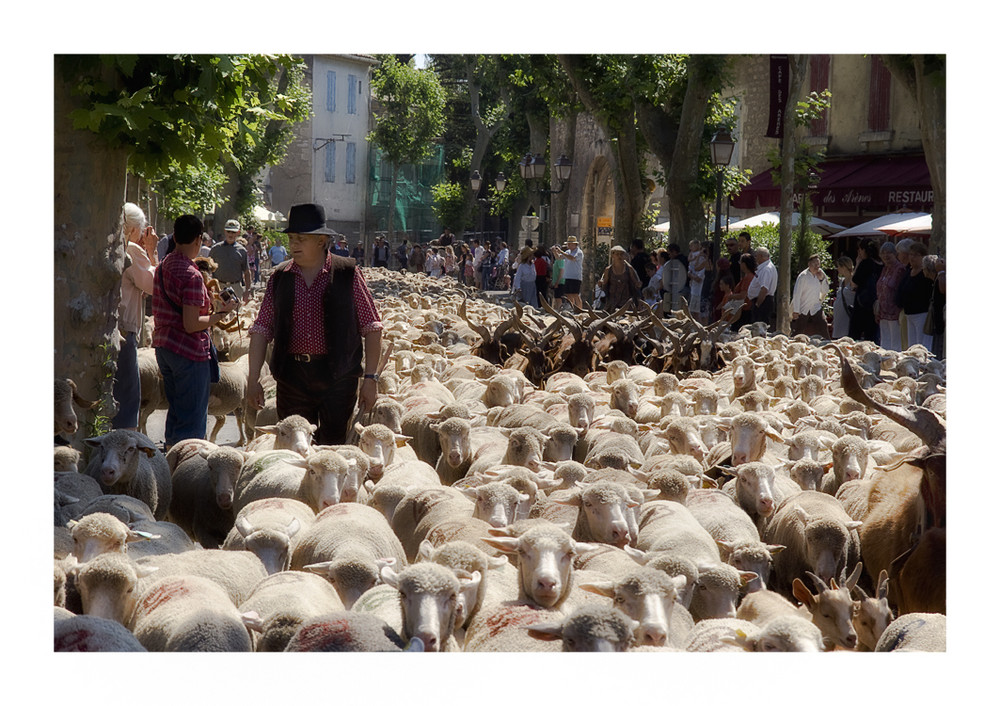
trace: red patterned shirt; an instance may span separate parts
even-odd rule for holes
[[[210,312],[211,300],[203,278],[193,261],[176,249],[160,262],[154,281],[152,305],[154,322],[153,347],[162,347],[194,361],[209,360],[210,339],[207,330],[189,333],[184,330],[182,310],[177,310],[186,305],[199,307],[200,316]],[[169,301],[164,297],[164,290]]]
[[[298,265],[293,262],[286,271],[295,275],[294,284],[295,299],[292,314],[293,319],[291,336],[288,349],[288,354],[323,354],[327,352],[324,334],[322,301],[332,265],[332,257],[328,255],[322,269],[308,288]],[[356,268],[353,283],[353,300],[359,334],[363,336],[372,331],[382,329],[382,323],[372,295],[365,281],[361,268]],[[262,303],[257,317],[248,334],[262,334],[267,342],[274,339],[274,304],[273,297],[274,277],[268,280]]]

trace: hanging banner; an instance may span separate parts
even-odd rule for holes
[[[770,55],[770,110],[766,137],[778,138],[782,137],[784,112],[788,97],[789,85],[789,62],[788,55]]]

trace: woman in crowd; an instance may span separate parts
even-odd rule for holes
[[[515,291],[520,291],[520,301],[537,308],[538,304],[536,288],[537,275],[534,263],[534,252],[530,246],[525,246],[518,255],[517,265],[512,286]]]
[[[453,246],[449,244],[443,247],[444,271],[446,276],[455,277],[457,272],[457,265],[456,258]]]
[[[851,280],[851,285],[855,292],[855,301],[850,321],[849,334],[855,341],[865,340],[879,342],[879,332],[874,310],[877,299],[877,283],[883,266],[878,260],[878,248],[872,240],[866,239],[861,244],[858,251],[857,262]]]
[[[897,303],[906,315],[908,346],[921,344],[931,351],[933,337],[924,333],[925,324],[930,305],[930,300],[933,287],[932,279],[924,274],[923,259],[928,253],[923,243],[914,241],[909,248],[909,269],[899,285]]]
[[[732,292],[732,298],[742,297],[744,301],[744,307],[741,311],[738,319],[732,323],[730,327],[731,331],[736,332],[743,326],[752,322],[750,300],[747,293],[750,285],[755,276],[757,267],[756,259],[752,253],[743,253],[739,259],[741,279]]]
[[[837,290],[833,310],[833,318],[831,338],[835,340],[849,335],[851,311],[855,302],[855,292],[850,285],[854,268],[854,261],[849,256],[840,256],[836,263],[840,284]]]
[[[157,238],[152,226],[148,226],[143,211],[134,203],[124,203],[119,220],[119,232],[125,242],[126,266],[122,274],[118,324],[122,339],[120,345],[112,395],[120,408],[112,421],[112,428],[138,430],[140,399],[140,385],[137,358],[138,339],[144,324],[145,296],[153,294]]]
[[[898,321],[900,310],[895,302],[896,292],[902,279],[905,275],[906,268],[897,257],[895,244],[887,241],[880,246],[880,253],[883,264],[883,269],[877,281],[877,298],[875,310],[876,319],[879,326],[881,347],[887,350],[901,351],[900,327]]]
[[[484,292],[493,288],[493,271],[496,265],[496,255],[488,241],[483,244],[483,255],[479,265],[481,288]]]
[[[925,275],[933,275],[933,281],[930,306],[928,316],[928,322],[925,326],[925,330],[930,329],[930,333],[933,337],[931,352],[940,359],[945,357],[944,345],[945,333],[945,311],[946,295],[945,260],[937,256],[929,255],[924,258],[924,269]]]
[[[598,284],[607,294],[606,311],[615,311],[624,305],[630,302],[637,308],[642,289],[641,281],[634,269],[626,259],[627,254],[623,246],[613,246],[610,251],[611,262],[606,268]]]
[[[549,286],[551,278],[551,258],[545,246],[540,245],[534,251],[534,264],[536,276],[535,285],[538,298],[549,301]]]

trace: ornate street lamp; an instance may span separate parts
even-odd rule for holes
[[[735,145],[734,141],[729,130],[720,127],[710,141],[712,164],[717,167],[717,178],[716,219],[713,243],[713,257],[717,259],[721,256],[721,212],[724,168],[730,163]]]

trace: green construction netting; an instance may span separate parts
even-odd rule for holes
[[[400,240],[405,237],[412,242],[428,242],[440,234],[441,228],[431,208],[432,202],[431,187],[444,178],[444,146],[435,146],[431,156],[419,164],[408,164],[401,166],[398,176],[394,225],[395,239]],[[388,231],[390,195],[392,180],[392,166],[381,150],[374,147],[370,150],[370,176],[371,212],[374,219],[375,233],[384,234]]]

